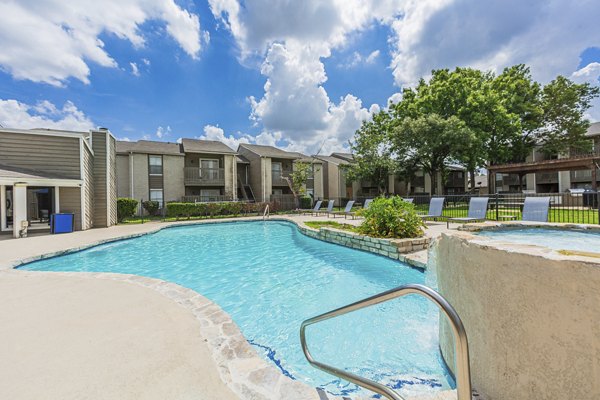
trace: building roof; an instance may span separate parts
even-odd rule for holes
[[[236,155],[236,163],[246,164],[250,164],[250,163],[246,158],[241,155]]]
[[[4,178],[27,181],[28,180],[52,180],[56,179],[65,180],[72,180],[72,178],[67,177],[47,172],[15,167],[10,166],[0,165],[0,178]]]
[[[600,136],[600,122],[596,122],[591,124],[586,133],[586,136],[591,137]]]
[[[352,162],[354,161],[354,157],[353,154],[349,153],[335,152],[331,154],[331,157],[333,157],[345,160],[345,161]]]
[[[152,154],[175,155],[183,155],[181,151],[180,144],[177,143],[141,140],[136,142],[120,141],[116,141],[116,153],[128,153],[130,152],[135,153]]]
[[[293,159],[298,159],[306,157],[299,153],[285,151],[272,146],[265,145],[245,144],[246,143],[238,145],[262,157],[276,158]]]
[[[318,155],[313,157],[323,161],[337,165],[348,165],[351,163],[350,162],[344,159],[331,156],[322,156]]]
[[[184,152],[201,153],[229,154],[236,154],[236,152],[223,143],[219,141],[206,140],[190,139],[182,139],[182,147]]]

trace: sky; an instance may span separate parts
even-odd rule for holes
[[[369,116],[401,98],[402,88],[410,87],[437,68],[473,67],[498,72],[510,65],[524,63],[530,66],[535,80],[545,83],[560,74],[579,82],[600,85],[600,0],[341,0],[76,0],[0,0],[0,126],[15,128],[50,128],[76,130],[106,127],[120,140],[155,140],[176,142],[181,137],[220,140],[236,150],[238,143],[268,144],[311,154],[346,150],[354,133]],[[587,118],[600,121],[600,100],[596,101]]]

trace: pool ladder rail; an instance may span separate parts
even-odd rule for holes
[[[303,321],[300,330],[300,337],[302,349],[306,358],[311,365],[316,368],[379,394],[391,400],[406,400],[391,388],[374,381],[320,362],[314,359],[307,346],[305,331],[308,326],[368,307],[411,294],[421,295],[436,304],[444,313],[450,322],[452,327],[455,343],[457,400],[471,400],[472,391],[471,386],[468,342],[466,332],[462,322],[456,311],[447,300],[434,290],[426,286],[418,284],[409,284],[389,290]]]
[[[269,204],[267,204],[264,210],[263,215],[263,221],[267,218],[271,217],[270,216],[270,209]]]

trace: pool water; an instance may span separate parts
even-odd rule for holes
[[[556,250],[566,250],[592,252],[600,252],[600,233],[596,231],[592,232],[582,230],[537,228],[522,228],[524,229],[484,230],[477,233],[479,235],[498,240],[524,244],[537,245],[547,247]]]
[[[309,365],[303,355],[299,341],[299,328],[302,320],[403,284],[425,282],[425,273],[387,258],[323,242],[305,236],[290,222],[261,221],[211,224],[169,228],[149,235],[102,245],[87,250],[24,265],[22,269],[52,271],[85,271],[129,273],[167,280],[197,291],[215,302],[233,318],[247,339],[261,355],[273,363],[285,374],[336,395],[364,394],[358,387],[317,370]],[[438,345],[438,312],[435,305],[420,297],[412,295],[308,327],[307,336],[314,358],[390,385],[406,395],[450,388],[453,384],[440,358]]]

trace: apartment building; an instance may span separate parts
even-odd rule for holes
[[[363,182],[352,182],[347,177],[347,169],[353,161],[352,155],[344,153],[333,153],[329,156],[314,156],[322,162],[323,169],[324,197],[329,199],[348,198],[353,199],[358,197],[359,193],[363,194]],[[370,190],[370,183],[366,183],[367,190]]]
[[[465,168],[459,165],[451,164],[446,166],[446,176],[444,181],[440,172],[438,173],[437,182],[438,187],[436,193],[445,195],[462,194],[466,193],[468,187],[468,174]],[[406,182],[393,176],[394,182],[394,193],[404,196],[423,194],[433,194],[432,180],[430,175],[419,169],[411,182]]]
[[[323,198],[323,169],[321,161],[298,153],[285,151],[272,146],[248,144],[240,144],[237,151],[242,160],[247,162],[248,182],[256,201],[270,201],[272,196],[293,195],[286,179],[294,169],[294,164],[300,162],[307,162],[312,164],[312,173],[306,185],[307,193],[314,198]]]
[[[220,201],[233,200],[237,198],[237,180],[235,152],[222,142],[190,139],[183,139],[181,143],[173,143],[141,140],[136,142],[117,141],[117,168],[118,196],[144,200],[157,201],[162,208],[166,202]]]
[[[116,224],[116,140],[108,130],[103,128],[86,132],[40,129],[27,130],[1,128],[0,133],[0,232],[12,233],[14,237],[20,237],[25,226],[30,230],[49,230],[49,216],[55,213],[74,213],[74,230],[84,230],[96,227],[106,227]]]
[[[600,176],[600,122],[591,124],[586,134],[590,141],[591,147],[590,151],[571,150],[562,154],[548,155],[541,152],[537,148],[532,150],[531,154],[524,163],[505,165],[496,165],[488,168],[491,176],[490,183],[495,191],[502,192],[518,192],[525,190],[540,193],[561,193],[571,189],[597,189]]]

